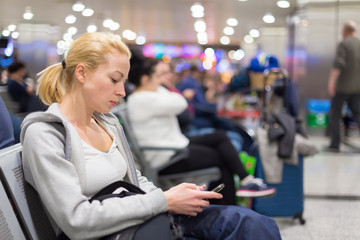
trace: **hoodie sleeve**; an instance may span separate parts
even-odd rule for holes
[[[25,178],[29,183],[33,185],[39,194],[47,210],[59,227],[72,239],[84,239],[95,238],[107,235],[134,225],[139,224],[152,217],[162,212],[167,211],[167,205],[165,197],[163,193],[160,189],[155,189],[153,185],[148,186],[148,193],[144,195],[139,195],[123,198],[113,198],[105,200],[101,203],[98,201],[89,202],[87,197],[82,192],[78,174],[73,164],[69,161],[65,159],[65,138],[58,126],[59,124],[51,124],[38,122],[32,124],[26,128],[22,142],[23,146],[23,163]],[[141,180],[144,185],[146,181]]]

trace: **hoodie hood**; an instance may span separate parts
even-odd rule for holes
[[[77,159],[83,158],[84,154],[83,149],[78,145],[81,143],[81,139],[74,127],[66,118],[59,109],[59,103],[52,103],[46,112],[35,112],[28,115],[23,121],[21,128],[20,142],[23,143],[27,128],[32,124],[40,122],[47,123],[51,125],[62,125],[64,129],[65,147],[65,158],[73,163],[78,171],[80,178],[84,177],[85,167],[83,161],[77,161]],[[138,183],[135,166],[132,164],[133,158],[123,130],[115,116],[111,113],[106,114],[95,112],[94,117],[99,121],[105,124],[116,135],[115,140],[119,149],[119,150],[126,160],[128,168],[127,176],[129,181],[137,185]]]

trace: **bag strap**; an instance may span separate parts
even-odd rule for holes
[[[114,197],[121,197],[138,194],[145,194],[145,192],[137,186],[128,182],[124,181],[117,181],[115,182],[110,184],[105,187],[98,192],[92,197],[88,200],[91,202],[94,200],[99,200],[101,201],[107,198]],[[114,191],[119,188],[123,188],[127,190],[129,192],[123,192],[119,194],[113,194]]]

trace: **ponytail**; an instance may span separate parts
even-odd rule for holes
[[[41,77],[38,80],[37,92],[39,96],[43,103],[47,105],[51,105],[53,103],[61,103],[63,99],[66,90],[64,85],[65,79],[65,71],[61,63],[57,63],[47,68],[37,75]]]

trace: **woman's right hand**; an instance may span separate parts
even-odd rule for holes
[[[205,199],[222,199],[222,194],[210,191],[200,191],[198,186],[196,184],[188,183],[183,183],[175,186],[164,192],[165,196],[167,200],[168,207],[168,211],[175,214],[182,214],[186,215],[195,216],[199,213],[203,211],[203,208],[208,207],[210,203]]]

